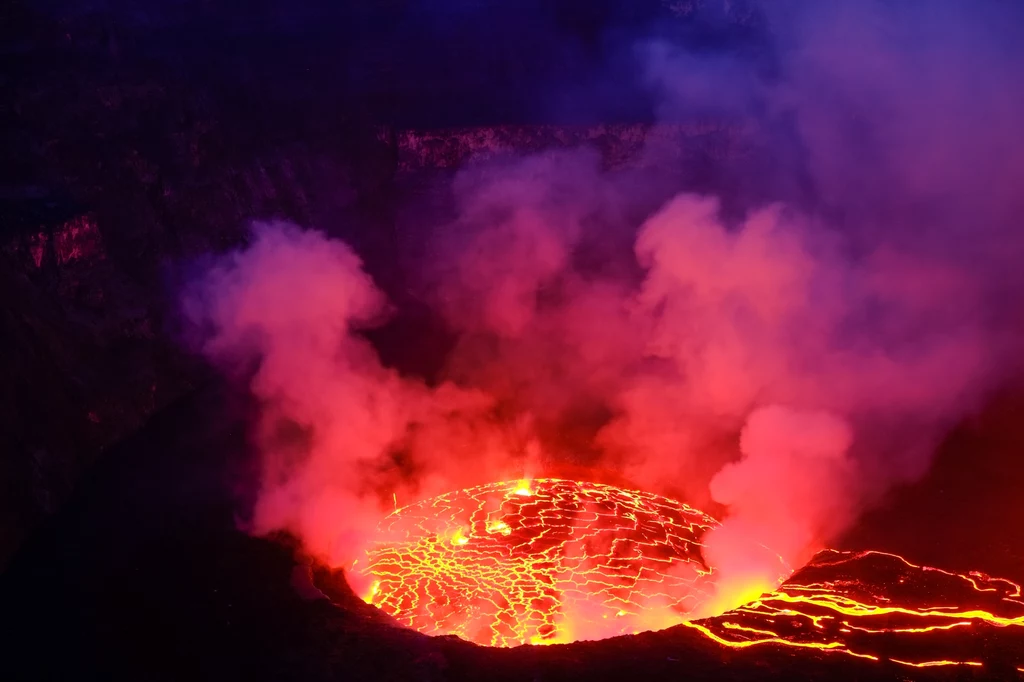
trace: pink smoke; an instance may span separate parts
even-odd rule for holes
[[[200,335],[201,352],[219,364],[245,376],[263,411],[255,436],[262,460],[261,486],[251,526],[257,534],[285,528],[300,537],[309,550],[336,564],[347,564],[357,556],[367,534],[393,499],[446,490],[446,486],[475,480],[463,466],[468,458],[482,464],[507,458],[507,445],[497,431],[478,424],[493,402],[488,395],[443,384],[433,389],[382,365],[375,350],[358,332],[383,321],[388,311],[386,301],[349,247],[320,233],[278,222],[254,224],[249,246],[218,259],[185,293],[182,311]],[[433,476],[442,480],[432,489]]]
[[[740,218],[726,217],[727,188],[713,196],[680,191],[651,209],[643,175],[608,171],[591,150],[574,150],[468,166],[452,181],[455,221],[436,227],[412,280],[457,339],[436,385],[385,366],[363,333],[394,312],[349,247],[322,234],[280,223],[256,224],[250,245],[216,260],[185,293],[184,308],[209,359],[245,376],[264,411],[256,435],[262,463],[262,485],[252,524],[257,533],[283,528],[298,535],[310,551],[345,566],[358,556],[366,535],[389,506],[458,487],[542,473],[566,465],[616,472],[636,485],[724,513],[724,525],[707,536],[706,557],[720,571],[721,609],[769,587],[832,540],[892,486],[923,475],[936,442],[1003,380],[1022,348],[1017,318],[1009,313],[1024,284],[1013,263],[1024,251],[1017,227],[1024,208],[1014,187],[1024,178],[1024,136],[1008,122],[1024,120],[1024,80],[1011,79],[1001,47],[979,43],[977,16],[958,23],[959,15],[926,22],[914,13],[842,4],[797,12],[777,30],[782,77],[770,82],[751,74],[722,84],[726,95],[717,100],[714,75],[731,74],[741,65],[655,48],[647,76],[663,91],[665,116],[716,110],[757,120],[757,110],[792,116],[794,140],[764,126],[765,145],[789,164],[802,155],[818,200],[805,205],[789,195],[745,206]],[[762,181],[741,160],[725,159],[739,186]],[[975,65],[991,88],[977,93]]]

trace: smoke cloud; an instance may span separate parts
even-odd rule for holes
[[[374,348],[359,332],[382,323],[390,312],[385,297],[362,268],[361,260],[343,243],[286,223],[254,223],[250,244],[211,263],[183,294],[183,312],[196,333],[196,342],[202,353],[237,376],[245,378],[263,409],[254,437],[261,453],[261,486],[252,519],[252,531],[262,533],[284,529],[294,532],[313,552],[336,564],[350,564],[383,510],[396,499],[437,493],[475,480],[465,463],[470,460],[497,473],[513,460],[500,433],[485,424],[494,399],[483,393],[446,383],[433,387],[383,366]]]
[[[659,96],[664,119],[714,115],[746,122],[757,156],[720,159],[714,192],[681,187],[662,197],[649,190],[660,182],[639,171],[610,171],[592,150],[570,150],[468,166],[451,183],[455,220],[433,227],[418,270],[407,275],[457,340],[436,383],[385,366],[363,333],[396,314],[348,246],[323,234],[280,223],[255,224],[250,244],[209,264],[182,297],[202,354],[246,379],[265,410],[256,434],[262,458],[262,488],[253,518],[254,531],[290,530],[314,553],[347,566],[388,505],[467,485],[582,468],[718,510],[725,522],[707,537],[706,557],[719,572],[722,609],[773,585],[843,531],[891,486],[921,477],[943,435],[1019,368],[1021,326],[1016,303],[1024,292],[1020,220],[1024,213],[1024,59],[1008,28],[1021,25],[1018,9],[993,3],[783,2],[761,6],[770,50],[744,55],[710,55],[661,41],[637,41],[645,82]],[[783,560],[764,562],[763,545]]]

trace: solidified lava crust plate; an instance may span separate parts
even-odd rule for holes
[[[557,479],[494,483],[449,493],[405,507],[383,519],[377,541],[368,553],[367,572],[375,578],[368,600],[404,624],[427,634],[454,634],[473,642],[495,646],[560,642],[632,633],[672,625],[698,612],[714,593],[713,573],[702,560],[700,538],[717,522],[696,509],[661,496],[606,485]]]
[[[721,615],[702,618],[700,610],[714,595],[715,571],[702,559],[701,537],[718,523],[702,512],[661,496],[604,485],[554,479],[489,484],[449,493],[399,509],[380,522],[379,534],[361,570],[375,579],[365,600],[404,625],[429,635],[453,635],[481,645],[504,647],[589,640],[679,626],[658,635],[673,638],[692,630],[728,657],[743,658],[750,648],[813,658],[839,659],[908,669],[998,671],[1000,675],[1024,672],[1024,601],[1017,583],[976,572],[964,574],[918,565],[889,553],[823,551],[775,590]]]

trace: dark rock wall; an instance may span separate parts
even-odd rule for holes
[[[715,121],[695,122],[685,124],[632,124],[483,126],[442,129],[399,130],[395,137],[399,172],[413,173],[435,169],[457,169],[470,161],[484,160],[514,154],[535,153],[554,148],[589,147],[598,150],[606,168],[625,168],[646,166],[661,162],[679,169],[700,155],[733,158],[743,153],[744,146],[749,144],[750,131],[740,126]]]
[[[372,196],[388,179],[390,154],[373,127],[331,102],[306,119],[317,125],[285,127],[286,111],[260,107],[235,93],[189,78],[170,63],[141,58],[126,50],[139,41],[113,17],[48,14],[24,7],[7,8],[2,73],[12,97],[2,111],[6,156],[0,170],[0,438],[0,567],[27,531],[64,500],[81,473],[102,450],[139,427],[147,417],[204,380],[203,369],[178,348],[171,300],[184,263],[198,254],[238,243],[252,217],[283,216],[310,225],[324,212],[347,209]]]

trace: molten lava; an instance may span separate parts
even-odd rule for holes
[[[362,573],[374,579],[367,600],[407,626],[431,635],[453,634],[480,644],[495,646],[576,641],[660,629],[679,623],[726,647],[779,646],[842,654],[910,666],[985,665],[977,643],[984,639],[986,651],[1019,651],[1024,625],[1024,604],[1018,584],[975,572],[965,575],[913,564],[892,553],[824,551],[778,587],[718,616],[715,571],[702,557],[701,537],[718,522],[689,506],[661,496],[606,485],[555,479],[494,483],[450,493],[396,510],[380,523],[378,539],[368,551]],[[779,584],[788,575],[780,561]],[[1024,672],[1024,660],[1012,663]]]
[[[447,494],[397,510],[381,523],[379,541],[370,550],[366,570],[375,579],[368,600],[410,627],[428,634],[454,634],[476,643],[498,646],[591,639],[663,628],[705,614],[715,594],[714,571],[703,562],[700,539],[717,521],[686,505],[661,496],[604,485],[555,479],[490,484]],[[788,573],[779,561],[779,582]]]
[[[843,552],[825,550],[778,589],[716,618],[684,623],[723,645],[740,648],[768,644],[836,652],[874,660],[883,659],[906,666],[927,667],[953,665],[982,666],[981,653],[1005,649],[1020,657],[1024,607],[1019,584],[975,572],[963,575],[930,567],[915,565],[898,556],[881,552]],[[1014,664],[1024,671],[1023,660]]]

